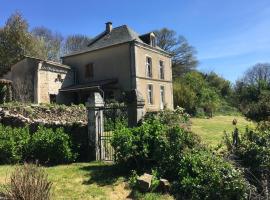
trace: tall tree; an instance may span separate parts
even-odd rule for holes
[[[182,75],[190,71],[191,71],[195,70],[198,64],[198,61],[196,57],[196,53],[197,53],[194,47],[190,45],[186,39],[182,36],[177,36],[177,34],[174,30],[170,30],[166,28],[162,28],[162,29],[154,31],[156,36],[158,46],[166,51],[170,52],[173,55],[172,59],[173,77],[183,76]]]
[[[42,27],[37,27],[32,30],[32,35],[40,42],[44,44],[45,48],[46,55],[46,59],[55,61],[59,61],[60,59],[60,54],[61,44],[63,40],[63,39],[62,35],[58,33],[53,33],[50,29],[40,26]]]
[[[4,74],[9,70],[11,66],[23,58],[24,55],[37,56],[42,56],[42,44],[37,44],[35,38],[32,37],[28,30],[28,24],[26,20],[22,16],[18,11],[9,17],[4,27],[0,29],[0,75]]]
[[[76,35],[71,35],[66,38],[63,47],[63,54],[68,54],[77,51],[85,49],[90,42],[91,41],[90,37],[89,37],[85,35],[75,34]]]
[[[261,64],[259,63],[250,68],[244,75],[242,79],[238,80],[235,87],[235,103],[245,116],[255,121],[270,121],[270,68],[270,64],[268,63]]]

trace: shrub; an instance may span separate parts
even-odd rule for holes
[[[152,113],[151,112],[147,113],[145,117],[144,118],[145,121],[153,120],[155,119],[159,121],[160,123],[165,125],[169,127],[178,126],[180,126],[179,125],[187,128],[187,125],[189,125],[190,116],[186,113],[185,113],[183,108],[177,106],[175,110],[170,110],[166,109],[158,112]]]
[[[35,165],[29,164],[25,164],[25,165],[17,167],[15,169],[10,178],[10,185],[6,190],[6,194],[4,195],[8,198],[6,199],[17,200],[21,199],[34,200],[49,200],[50,198],[50,192],[52,184],[48,179],[47,175],[42,168],[38,167]]]
[[[30,139],[29,127],[21,128],[16,128],[12,129],[11,127],[5,127],[1,125],[0,126],[0,164],[5,164],[16,163],[22,161],[25,157],[27,153],[28,149],[28,146]]]
[[[241,159],[241,165],[244,167],[249,168],[252,173],[258,177],[265,171],[269,170],[270,168],[270,129],[268,128],[262,128],[257,130],[247,129],[246,130],[241,136],[240,142],[238,146],[232,149],[231,152],[237,156],[240,161]],[[228,150],[230,150],[229,147]]]
[[[208,151],[199,150],[201,151],[191,151],[186,153],[179,163],[179,167],[178,178],[174,185],[174,192],[178,194],[180,193],[184,199],[247,199],[247,187],[248,185],[242,176],[240,171],[235,169],[230,163]]]
[[[179,127],[169,128],[161,123],[156,119],[149,119],[140,126],[141,127],[131,128],[121,127],[114,132],[112,139],[112,145],[115,150],[115,159],[117,163],[123,164],[131,168],[136,168],[139,170],[149,169],[153,166],[159,167],[161,174],[170,177],[174,176],[175,172],[177,172],[177,162],[181,159],[182,153],[186,148],[194,148],[195,146],[199,147],[200,145],[198,137],[192,133],[184,129]]]
[[[71,150],[71,144],[69,136],[65,134],[62,128],[58,128],[55,132],[51,129],[48,129],[43,127],[39,127],[39,129],[33,134],[32,139],[30,145],[31,151],[31,155],[33,159],[37,159],[40,163],[45,164],[54,164],[65,163],[69,162],[74,161],[76,155],[73,154]]]

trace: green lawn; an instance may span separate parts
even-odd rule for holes
[[[193,118],[191,119],[192,123],[191,130],[195,133],[201,136],[202,140],[212,146],[215,146],[221,143],[223,135],[224,135],[224,131],[230,133],[234,130],[234,126],[232,125],[232,121],[234,118],[238,120],[237,126],[240,131],[244,131],[247,126],[252,127],[255,125],[251,122],[246,120],[244,117],[240,116],[216,116],[214,117],[209,119],[197,118]]]
[[[80,199],[84,200],[93,199],[110,199],[114,200],[121,199],[162,199],[164,200],[173,198],[168,195],[162,195],[151,193],[144,195],[139,193],[135,193],[130,190],[128,186],[126,176],[121,169],[118,168],[114,165],[106,163],[94,162],[88,163],[76,163],[68,165],[61,165],[53,167],[49,167],[45,168],[46,172],[48,173],[49,177],[53,184],[52,188],[53,198],[51,199],[63,199],[67,200]],[[2,165],[0,168],[0,192],[3,185],[7,184],[10,173],[14,170],[14,166],[8,165]]]

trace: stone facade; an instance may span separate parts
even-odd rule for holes
[[[101,92],[105,100],[110,99],[119,100],[123,99],[123,93],[127,93],[131,91],[138,91],[144,100],[145,104],[143,112],[152,111],[157,111],[164,108],[173,109],[172,67],[171,59],[171,55],[163,50],[156,46],[155,37],[154,33],[149,33],[140,36],[130,28],[125,25],[116,28],[112,28],[112,23],[107,23],[104,31],[92,40],[86,49],[62,57],[62,64],[35,58],[27,57],[10,68],[12,73],[7,75],[12,80],[17,91],[17,98],[25,102],[24,96],[29,101],[37,103],[50,103],[54,102],[68,104],[74,103],[77,104],[86,102],[91,93],[96,92]],[[20,88],[23,86],[28,88]]]
[[[65,101],[64,97],[59,93],[59,89],[74,84],[74,73],[71,68],[62,64],[30,57],[25,57],[25,58],[11,67],[11,71],[9,73],[10,79],[13,83],[14,93],[14,100],[26,102],[43,103],[47,103],[58,102],[60,103]]]

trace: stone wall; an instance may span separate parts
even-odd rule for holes
[[[38,94],[38,103],[50,103],[50,95],[56,95],[56,100],[57,102],[61,101],[61,97],[60,96],[59,91],[62,87],[66,87],[71,85],[74,84],[74,75],[72,70],[59,67],[60,66],[55,66],[45,63],[44,63],[38,71],[37,78],[38,76],[38,82],[37,86]]]
[[[32,117],[26,114],[27,112],[27,108],[29,109],[29,106],[25,109],[18,110],[18,107],[9,108],[5,107],[0,108],[0,122],[2,125],[14,127],[21,127],[28,126],[32,134],[37,130],[40,125],[45,127],[54,129],[59,128],[64,128],[64,130],[70,137],[73,145],[73,149],[79,156],[77,161],[87,161],[91,160],[91,149],[89,148],[88,141],[87,117],[86,116],[80,120],[74,120],[74,116],[70,118],[74,121],[68,120],[68,115],[69,111],[61,111],[62,116],[57,115],[53,109],[49,109],[45,110],[46,109],[38,107],[32,109],[39,110],[39,114],[35,111],[38,117]],[[43,114],[44,118],[40,118]],[[83,109],[80,111],[83,113]],[[40,111],[44,109],[44,112]],[[67,117],[63,117],[64,114]],[[55,118],[49,116],[55,116]]]

